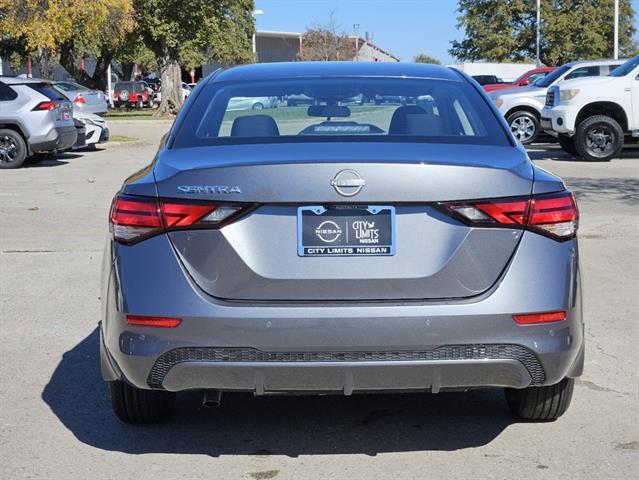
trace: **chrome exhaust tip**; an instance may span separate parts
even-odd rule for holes
[[[205,408],[212,408],[219,407],[221,403],[222,394],[222,390],[206,390],[203,395],[203,399],[202,403]]]

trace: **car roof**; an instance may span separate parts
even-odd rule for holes
[[[0,76],[0,81],[8,85],[36,84],[42,83],[46,83],[50,84],[53,83],[49,80],[37,78],[12,77],[6,76]]]
[[[564,64],[571,67],[576,66],[589,66],[608,65],[612,64],[623,63],[626,59],[603,59],[599,60],[583,60],[571,62]]]
[[[235,67],[221,71],[213,78],[212,82],[276,79],[276,78],[307,77],[402,77],[436,79],[454,81],[463,81],[461,76],[452,69],[441,66],[428,64],[384,62],[354,62],[297,62],[253,64]]]

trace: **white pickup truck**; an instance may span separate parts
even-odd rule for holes
[[[569,80],[550,88],[547,93],[546,102],[541,115],[541,128],[557,135],[560,144],[565,151],[591,161],[608,161],[621,151],[626,141],[639,140],[639,56],[630,59],[606,76]]]

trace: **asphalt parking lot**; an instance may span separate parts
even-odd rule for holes
[[[0,172],[0,454],[0,478],[96,478],[228,478],[232,479],[373,478],[634,478],[639,468],[639,247],[639,149],[630,150],[611,162],[590,164],[575,161],[552,145],[537,145],[529,154],[539,165],[562,176],[578,196],[582,219],[580,233],[587,343],[586,373],[577,383],[571,408],[565,416],[550,425],[517,422],[508,412],[501,391],[475,391],[463,394],[255,398],[247,394],[225,395],[223,406],[214,410],[203,409],[199,394],[181,396],[176,414],[168,424],[152,426],[125,426],[114,417],[98,366],[99,275],[110,201],[124,178],[149,162],[169,123],[152,121],[111,122],[112,134],[139,137],[133,144],[109,145],[94,152],[66,154],[20,170]]]

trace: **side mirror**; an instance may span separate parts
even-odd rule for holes
[[[525,79],[520,82],[520,86],[525,86],[529,85],[529,81]]]

